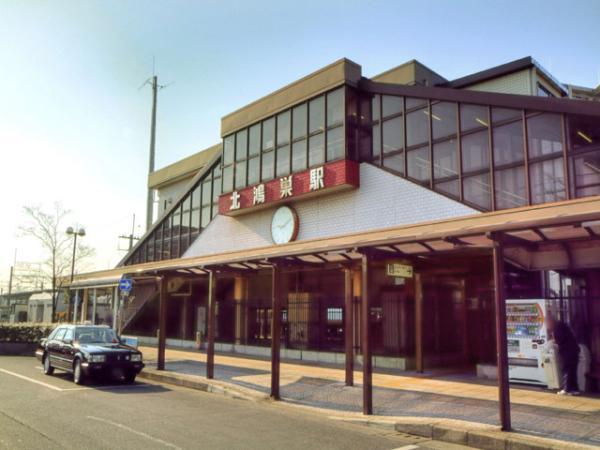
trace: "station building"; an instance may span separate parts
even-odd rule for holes
[[[570,98],[574,88],[563,85],[530,57],[450,81],[414,60],[371,78],[363,77],[361,66],[344,58],[221,118],[222,142],[149,175],[149,186],[157,191],[158,213],[152,226],[114,270],[76,275],[71,291],[113,289],[123,275],[134,279],[133,293],[115,306],[115,324],[122,332],[156,339],[158,329],[159,367],[165,344],[191,346],[200,341],[208,349],[210,377],[214,350],[270,356],[273,362],[272,396],[279,396],[279,357],[346,364],[349,385],[354,362],[361,363],[364,375],[364,412],[371,413],[370,374],[373,366],[401,371],[448,366],[471,372],[497,366],[502,407],[508,405],[508,362],[505,299],[548,299],[554,314],[569,324],[591,353],[590,386],[596,381],[600,362],[600,107],[594,89],[578,88],[579,99]],[[505,408],[501,415],[503,426],[510,429],[510,417]]]

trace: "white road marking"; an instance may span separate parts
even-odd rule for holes
[[[67,388],[65,389],[46,383],[34,379],[14,372],[9,371],[5,369],[0,369],[0,372],[17,377],[18,378],[40,385],[53,390],[60,391],[68,391],[87,390],[92,388]]]
[[[407,446],[399,447],[391,450],[415,450],[420,448],[419,446],[415,445],[405,445]]]
[[[105,419],[93,416],[86,416],[87,418],[115,426],[116,427],[130,432],[139,436],[145,437],[150,440],[164,445],[168,447],[176,449],[181,450],[181,448],[175,445],[170,443],[154,437],[143,432],[133,429],[122,424]]]

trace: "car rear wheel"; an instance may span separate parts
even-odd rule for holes
[[[53,368],[50,362],[50,358],[49,355],[46,354],[44,357],[44,363],[43,368],[45,376],[46,375],[52,375],[54,371],[54,366]]]
[[[84,375],[82,371],[81,362],[78,358],[74,363],[73,374],[73,379],[75,383],[76,384],[80,385],[84,384],[85,380]]]

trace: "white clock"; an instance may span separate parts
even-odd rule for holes
[[[288,206],[280,206],[273,215],[271,226],[271,233],[272,239],[275,244],[281,244],[293,241],[297,238],[299,223],[298,216],[295,210]]]

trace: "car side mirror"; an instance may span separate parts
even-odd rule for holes
[[[71,345],[73,342],[73,340],[71,339],[65,339],[62,341],[66,344]]]

